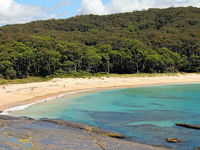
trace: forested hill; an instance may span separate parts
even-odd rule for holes
[[[117,14],[101,16],[94,15],[78,16],[67,19],[40,21],[33,22],[21,25],[11,25],[0,27],[0,78],[23,78],[29,76],[41,76],[65,74],[73,72],[86,72],[95,73],[99,72],[114,73],[133,73],[146,72],[150,73],[159,72],[174,72],[178,71],[185,72],[200,72],[200,8],[187,7],[187,8],[150,9],[147,11],[139,11],[128,13]]]

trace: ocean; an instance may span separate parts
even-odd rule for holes
[[[103,90],[94,92],[73,93],[70,97],[70,94],[57,97],[53,100],[45,101],[30,106],[22,110],[12,112],[11,115],[18,116],[29,116],[37,119],[44,118],[57,118],[80,122],[116,131],[123,134],[128,137],[127,140],[159,146],[164,146],[179,150],[191,150],[195,147],[200,147],[200,130],[190,129],[176,126],[175,123],[200,124],[200,84],[179,84],[175,85],[169,85],[149,86],[134,88],[125,88],[121,89]],[[176,138],[184,142],[181,143],[168,143],[164,140],[169,137]]]

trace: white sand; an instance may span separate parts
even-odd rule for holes
[[[93,78],[75,78],[77,79],[71,78],[61,79],[57,78],[47,82],[40,82],[24,84],[18,84],[0,85],[0,109],[3,110],[13,107],[34,102],[49,97],[72,91],[76,91],[81,90],[99,88],[104,88],[125,87],[130,86],[134,87],[148,85],[167,84],[190,83],[200,83],[200,74],[178,74],[175,76],[170,76],[162,75],[164,76],[144,77],[125,77],[127,76],[121,77],[113,77],[107,78],[109,77]]]

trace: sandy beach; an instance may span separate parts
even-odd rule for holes
[[[46,82],[40,82],[24,84],[16,84],[0,85],[0,99],[1,101],[0,106],[0,110],[3,110],[22,105],[31,103],[50,97],[73,91],[101,88],[109,88],[130,87],[134,87],[150,85],[170,84],[191,83],[200,83],[200,74],[176,74],[178,75],[168,76],[167,75],[148,77],[128,77],[124,76],[114,77],[87,78],[56,78],[50,81]]]

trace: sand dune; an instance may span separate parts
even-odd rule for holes
[[[34,102],[45,98],[53,96],[72,91],[76,91],[80,90],[100,88],[112,88],[132,86],[133,87],[148,85],[165,84],[188,83],[200,83],[200,74],[178,74],[175,76],[170,76],[162,75],[164,76],[144,77],[112,77],[90,78],[66,78],[64,79],[56,78],[50,81],[46,82],[42,82],[23,84],[18,84],[0,85],[0,109],[3,110],[13,107]]]

